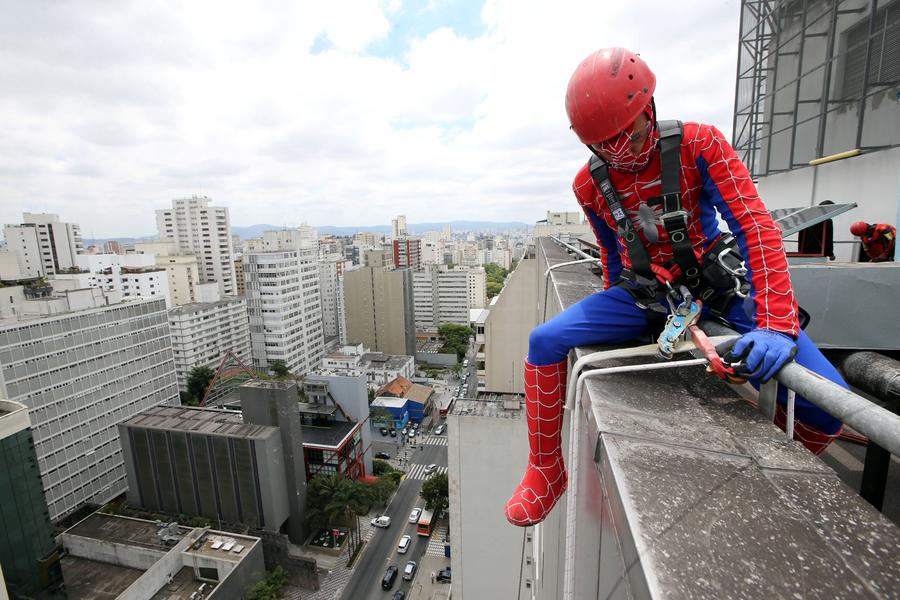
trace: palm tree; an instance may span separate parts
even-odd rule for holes
[[[331,490],[330,500],[325,506],[323,511],[330,523],[341,517],[347,523],[351,530],[350,551],[351,556],[359,542],[358,515],[366,512],[371,504],[370,491],[363,485],[338,474],[331,477],[328,486]],[[356,541],[352,540],[354,531],[356,535]]]

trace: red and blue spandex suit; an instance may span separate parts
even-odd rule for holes
[[[799,327],[797,306],[790,280],[780,231],[761,200],[747,170],[723,135],[713,126],[685,122],[681,148],[681,179],[682,205],[689,215],[689,237],[699,261],[720,235],[719,218],[727,224],[745,261],[751,288],[747,300],[736,297],[723,316],[740,333],[761,329],[780,332],[795,338],[797,346],[796,362],[846,387],[840,375]],[[560,363],[574,346],[622,343],[644,335],[648,326],[647,310],[638,307],[629,292],[617,286],[623,269],[632,267],[626,246],[617,232],[617,226],[585,165],[576,176],[573,186],[574,192],[592,227],[600,247],[605,290],[589,296],[533,330],[530,336],[528,362],[538,366]],[[622,205],[635,225],[653,263],[663,265],[673,258],[672,249],[660,218],[662,208],[648,206],[648,200],[661,195],[659,152],[644,169],[636,174],[609,170],[611,181],[619,195]],[[799,396],[796,400],[796,416],[811,436],[817,434],[834,435],[842,423]],[[786,391],[780,386],[778,402],[784,406]]]

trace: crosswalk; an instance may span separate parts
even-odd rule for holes
[[[431,435],[423,437],[421,443],[428,445],[444,446],[448,446],[448,438],[445,436],[436,436]]]
[[[426,474],[427,465],[413,463],[407,473],[407,479],[423,480],[427,480],[434,474],[447,473],[447,467],[437,467],[433,473]]]

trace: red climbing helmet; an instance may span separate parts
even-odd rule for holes
[[[867,234],[868,229],[869,225],[863,221],[857,221],[852,224],[850,228],[851,234],[858,237],[861,237]]]
[[[648,105],[655,90],[656,77],[640,56],[624,48],[615,47],[602,49],[592,54],[580,63],[569,81],[566,96],[566,109],[571,127],[583,144],[590,145],[597,144],[614,136],[630,125]]]

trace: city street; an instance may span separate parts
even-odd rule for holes
[[[418,495],[424,480],[423,465],[433,464],[446,469],[447,457],[446,434],[442,436],[419,435],[413,443],[399,447],[399,439],[381,435],[376,430],[373,434],[373,450],[391,453],[391,464],[397,466],[402,456],[402,469],[409,472],[409,476],[402,481],[393,500],[384,513],[392,518],[390,528],[376,530],[350,580],[344,589],[342,598],[346,600],[385,599],[391,595],[381,588],[381,581],[388,565],[396,565],[400,571],[391,591],[404,590],[409,594],[411,583],[402,579],[402,570],[408,560],[413,560],[420,564],[430,538],[417,535],[415,525],[407,522],[413,507],[424,507],[424,502]],[[398,554],[397,549],[398,541],[403,534],[409,534],[412,539],[410,547],[406,554]]]

